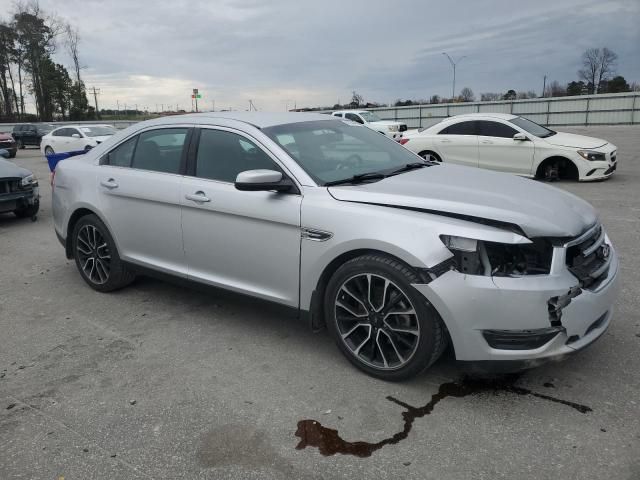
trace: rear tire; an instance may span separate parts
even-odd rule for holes
[[[19,140],[16,140],[17,148],[21,149],[25,149],[25,146],[22,140],[21,139],[17,139]]]
[[[421,281],[409,267],[390,257],[380,254],[368,254],[353,259],[343,264],[332,276],[327,286],[324,303],[326,325],[334,338],[338,347],[352,364],[372,376],[391,381],[398,381],[415,376],[430,366],[440,357],[447,344],[445,329],[437,312],[411,284]]]
[[[417,154],[421,157],[427,161],[431,161],[440,163],[443,161],[442,160],[439,155],[434,152],[430,151],[424,151]]]
[[[76,265],[82,277],[89,286],[95,290],[102,292],[114,291],[130,284],[135,278],[135,274],[125,267],[119,256],[114,240],[103,222],[95,215],[91,214],[83,217],[75,224],[72,234],[72,250]]]

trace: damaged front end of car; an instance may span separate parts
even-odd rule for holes
[[[427,270],[429,283],[416,286],[439,311],[448,328],[458,360],[473,362],[513,361],[514,369],[529,368],[547,360],[560,358],[591,343],[608,328],[616,287],[617,257],[601,225],[594,225],[578,237],[568,238],[539,237],[529,238],[515,234],[510,242],[496,241],[490,235],[466,236],[443,234],[439,239],[451,254],[447,260]]]

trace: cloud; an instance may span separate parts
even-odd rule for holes
[[[619,71],[629,80],[640,80],[640,57],[637,50],[640,39],[640,4],[635,0],[602,1],[568,0],[561,2],[546,0],[525,3],[494,0],[479,2],[470,0],[442,3],[407,0],[395,5],[367,0],[324,0],[320,2],[293,0],[171,0],[65,0],[40,0],[42,8],[77,25],[81,36],[80,52],[87,86],[101,88],[100,106],[115,107],[117,102],[150,106],[162,103],[190,107],[191,88],[198,87],[203,94],[203,106],[247,108],[249,98],[262,110],[281,110],[295,102],[299,106],[329,104],[347,100],[354,89],[370,100],[388,102],[396,99],[450,95],[451,68],[442,51],[457,57],[466,55],[457,72],[458,89],[467,85],[475,91],[541,90],[543,74],[565,83],[575,78],[581,53],[588,47],[605,45],[619,53]],[[70,65],[68,57],[60,47],[56,59]]]

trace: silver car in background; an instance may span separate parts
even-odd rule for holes
[[[583,200],[551,186],[505,174],[425,161],[390,139],[360,125],[319,114],[284,113],[280,114],[226,112],[168,117],[139,123],[121,131],[83,156],[61,161],[54,175],[53,206],[55,229],[68,258],[74,258],[83,280],[95,290],[107,292],[130,284],[138,272],[157,272],[242,293],[291,307],[316,328],[326,325],[340,349],[355,366],[381,379],[396,380],[414,376],[435,362],[450,342],[457,359],[477,365],[510,369],[528,367],[578,351],[603,335],[611,320],[618,269],[617,256],[593,208]]]

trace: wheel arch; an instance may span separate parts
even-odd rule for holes
[[[329,281],[338,268],[346,262],[360,256],[374,254],[388,257],[404,265],[408,268],[416,272],[417,275],[420,275],[417,268],[410,265],[404,260],[395,255],[383,250],[365,247],[346,251],[339,254],[326,264],[319,277],[312,292],[309,308],[310,324],[315,331],[324,328],[325,324],[324,315],[324,298]]]
[[[65,242],[65,254],[68,259],[73,259],[72,242],[72,236],[73,230],[78,221],[82,218],[89,215],[95,215],[102,221],[108,230],[119,251],[118,242],[109,224],[103,216],[99,213],[98,209],[88,205],[83,205],[77,207],[69,217],[65,230],[66,235]]]
[[[578,167],[574,161],[565,156],[561,155],[550,155],[544,159],[537,165],[535,173],[535,178],[539,179],[544,178],[544,169],[546,166],[555,162],[559,162],[563,163],[568,166],[568,172],[566,172],[564,179],[578,180],[580,175],[580,171]],[[568,173],[568,177],[566,176]]]

